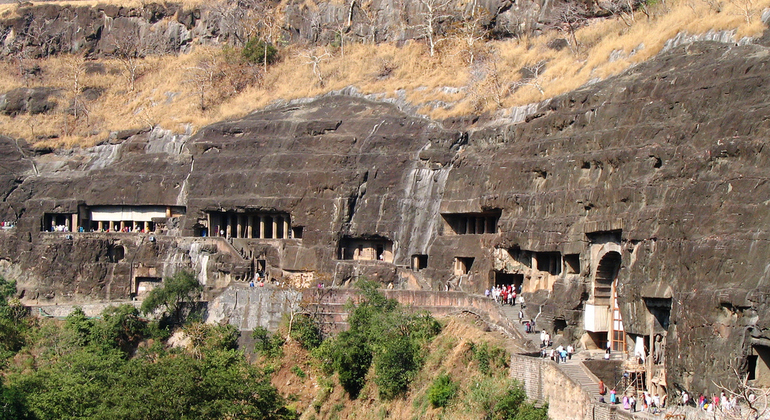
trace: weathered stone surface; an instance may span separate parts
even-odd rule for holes
[[[13,116],[26,113],[35,114],[47,113],[56,107],[56,102],[50,98],[58,93],[58,89],[44,87],[42,88],[18,88],[2,94],[0,94],[0,113],[7,115]]]
[[[48,4],[19,7],[15,18],[0,20],[0,44],[5,55],[24,51],[25,55],[42,57],[62,53],[83,53],[93,56],[114,54],[116,47],[115,39],[134,42],[140,55],[174,53],[187,50],[191,44],[243,43],[249,23],[240,22],[244,15],[243,5],[225,2],[187,9],[176,3],[149,3],[139,8],[130,8],[113,5],[81,6]],[[282,11],[283,19],[280,26],[283,38],[292,42],[329,44],[335,42],[341,30],[351,42],[400,42],[424,37],[419,28],[425,23],[425,9],[420,2],[403,2],[392,0],[375,0],[362,7],[361,2],[318,1],[311,8],[301,2],[289,2]],[[529,33],[548,21],[553,4],[529,0],[514,2],[507,0],[485,0],[466,4],[460,1],[450,2],[435,13],[443,17],[437,23],[439,36],[451,29],[452,23],[470,15],[472,3],[478,6],[476,13],[482,15],[480,24],[487,29],[492,37],[503,38]]]
[[[19,280],[28,300],[58,302],[129,297],[136,277],[160,277],[180,267],[192,267],[213,293],[233,281],[248,279],[263,262],[268,275],[281,281],[305,281],[341,285],[363,275],[402,288],[483,292],[502,274],[506,282],[522,280],[530,317],[539,314],[538,326],[562,329],[558,340],[588,343],[586,310],[599,298],[599,278],[616,279],[619,309],[628,338],[666,335],[667,385],[699,390],[728,379],[731,360],[744,370],[753,345],[770,344],[767,272],[770,178],[767,149],[769,98],[768,47],[757,45],[735,47],[705,41],[672,50],[619,76],[546,102],[516,124],[502,122],[464,129],[458,121],[447,130],[434,122],[402,113],[394,106],[346,96],[331,96],[279,106],[205,128],[190,138],[161,132],[135,133],[120,143],[30,157],[10,139],[1,138],[10,153],[0,155],[3,166],[4,215],[17,227],[0,231],[0,271]],[[104,205],[184,207],[184,216],[168,219],[178,224],[178,235],[160,235],[152,242],[147,234],[107,233],[40,233],[46,213],[69,214]],[[255,214],[288,214],[292,228],[301,228],[301,236],[280,239],[194,238],[208,222],[209,213],[226,212],[242,219]],[[341,259],[344,242],[371,241],[392,247],[365,261]],[[496,222],[486,233],[454,233],[449,222],[462,220],[480,227],[480,216]],[[653,305],[670,305],[670,316],[656,324]],[[108,260],[118,245],[124,248],[125,258],[117,263]],[[605,264],[607,255],[617,259],[617,273]],[[693,376],[709,367],[712,377]],[[234,224],[230,236],[240,236]]]

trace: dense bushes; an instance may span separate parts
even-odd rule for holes
[[[406,391],[422,364],[422,345],[440,332],[440,326],[434,318],[426,313],[409,313],[393,299],[388,299],[376,289],[376,283],[364,281],[359,283],[363,297],[357,305],[350,304],[349,330],[339,334],[336,338],[325,341],[315,352],[316,356],[321,359],[329,372],[335,371],[339,374],[340,382],[351,398],[356,399],[366,382],[366,376],[373,363],[375,368],[374,381],[377,385],[381,399],[390,399],[400,396]]]

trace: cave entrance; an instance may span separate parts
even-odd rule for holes
[[[512,274],[495,271],[494,286],[501,286],[514,285],[515,289],[518,293],[521,289],[524,279],[524,274]]]
[[[605,349],[607,348],[608,336],[606,332],[597,332],[587,331],[588,340],[586,340],[584,344],[585,344],[587,350]]]
[[[749,355],[748,360],[748,368],[749,380],[754,380],[754,386],[762,387],[766,387],[770,386],[770,347],[754,344],[756,345],[752,345],[752,354]]]
[[[428,264],[428,255],[422,254],[414,254],[416,255],[412,255],[412,270],[415,271],[421,270],[427,268]]]
[[[565,319],[554,319],[553,324],[554,334],[557,335],[561,335],[567,327],[568,325]]]
[[[465,275],[469,273],[474,261],[474,257],[455,257],[454,261],[453,268],[454,275]]]
[[[600,260],[596,270],[594,290],[594,304],[610,306],[610,302],[612,294],[613,283],[617,277],[621,262],[621,255],[617,252],[613,251],[605,254]]]
[[[137,277],[135,282],[136,286],[136,297],[142,297],[150,293],[154,289],[162,284],[162,278],[156,277]]]

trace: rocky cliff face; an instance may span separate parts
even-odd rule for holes
[[[341,284],[362,275],[402,288],[451,289],[481,292],[495,284],[521,284],[530,315],[562,340],[581,340],[585,347],[615,346],[633,354],[638,342],[646,349],[649,386],[701,390],[712,384],[692,372],[710,371],[710,379],[728,381],[732,364],[764,381],[762,358],[768,350],[767,264],[770,185],[768,181],[768,47],[761,45],[734,46],[705,42],[677,48],[612,80],[591,85],[543,104],[523,120],[447,129],[432,121],[404,114],[391,105],[340,95],[288,104],[208,127],[193,136],[174,137],[160,131],[139,133],[90,149],[33,154],[15,141],[2,137],[2,218],[15,226],[0,230],[0,266],[5,274],[18,279],[28,302],[126,298],[142,294],[140,288],[181,267],[192,267],[211,289],[261,273],[298,284]],[[154,232],[42,232],[60,224],[69,230],[115,229],[117,221]],[[136,222],[157,208],[166,208],[165,216]],[[98,222],[119,213],[121,218]]]
[[[138,8],[104,5],[94,7],[52,4],[20,6],[12,16],[0,17],[0,52],[4,55],[17,55],[27,58],[42,57],[62,53],[82,53],[93,56],[133,53],[140,55],[177,53],[185,51],[195,44],[243,43],[254,22],[247,16],[250,9],[266,6],[268,10],[277,5],[248,1],[222,1],[189,10],[176,3],[150,3]],[[427,2],[435,8],[431,14],[420,2],[406,2],[391,0],[377,0],[369,2],[352,1],[288,2],[280,10],[279,32],[285,41],[295,43],[331,44],[339,41],[340,32],[351,42],[400,42],[424,37],[427,18],[436,27],[437,36],[452,30],[453,23],[478,17],[478,23],[494,37],[502,38],[530,33],[548,21],[554,6],[553,2],[494,0],[466,2]],[[597,6],[596,10],[583,10],[586,17],[602,11]]]

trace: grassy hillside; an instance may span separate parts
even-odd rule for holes
[[[137,62],[135,88],[131,91],[125,64],[117,60],[86,61],[79,57],[62,56],[39,60],[40,72],[34,76],[25,75],[20,69],[31,64],[9,59],[0,62],[0,93],[19,87],[49,86],[59,88],[57,111],[50,115],[0,116],[0,132],[13,137],[23,138],[40,147],[92,145],[105,140],[109,132],[123,129],[159,126],[177,132],[194,131],[211,122],[240,116],[276,101],[314,96],[351,86],[363,93],[400,98],[423,114],[438,119],[473,114],[504,112],[512,107],[540,101],[575,89],[587,83],[608,78],[659,53],[667,41],[679,33],[700,34],[710,31],[734,31],[736,40],[760,35],[765,28],[760,18],[762,11],[770,6],[770,0],[670,0],[649,5],[635,12],[591,21],[573,34],[576,41],[557,50],[559,39],[573,39],[565,27],[548,29],[541,36],[497,41],[474,41],[472,47],[460,33],[440,40],[436,55],[431,57],[425,44],[417,40],[401,46],[344,43],[340,46],[317,47],[311,50],[293,45],[279,47],[280,60],[262,72],[261,66],[241,63],[238,49],[197,46],[191,53],[178,56],[151,56]],[[13,5],[3,5],[0,14],[13,12]],[[72,103],[78,103],[78,112],[73,111]]]

